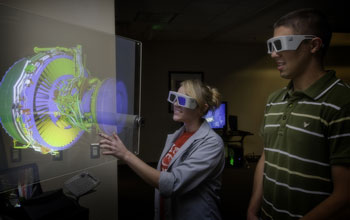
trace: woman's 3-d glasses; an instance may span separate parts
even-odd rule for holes
[[[177,104],[180,106],[191,109],[195,109],[197,107],[197,103],[195,99],[189,96],[184,95],[184,94],[172,91],[169,91],[168,100],[169,102],[173,104],[177,101]]]
[[[269,54],[271,54],[273,51],[278,52],[288,50],[297,50],[297,49],[303,40],[308,39],[312,39],[316,37],[317,36],[311,35],[285,35],[287,36],[282,36],[271,38],[267,41],[268,53]]]

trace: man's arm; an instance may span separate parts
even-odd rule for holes
[[[265,159],[264,152],[263,152],[257,164],[254,176],[254,181],[253,185],[252,194],[247,212],[247,220],[252,220],[259,219],[257,215],[260,209],[262,197],[263,195],[263,179],[264,165]]]
[[[340,166],[332,166],[331,170],[332,174],[333,186],[333,191],[330,196],[313,209],[302,218],[302,220],[311,220],[315,219],[319,220],[326,219],[324,220],[335,219],[350,219],[349,213],[350,201],[350,167]]]

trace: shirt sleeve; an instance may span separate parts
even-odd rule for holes
[[[330,161],[331,165],[343,165],[350,166],[350,104],[343,107],[339,113],[334,115],[333,119],[329,123],[328,138],[330,149]]]
[[[224,156],[223,143],[220,137],[211,137],[210,138],[197,141],[191,144],[193,145],[178,159],[183,160],[166,172],[160,172],[159,188],[160,194],[164,197],[169,197],[175,194],[182,194],[192,190],[208,178],[216,178],[222,171],[224,160]]]

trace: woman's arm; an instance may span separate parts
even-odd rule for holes
[[[152,186],[159,189],[159,184],[160,172],[147,164],[140,159],[135,155],[128,150],[120,139],[116,133],[111,136],[101,133],[100,136],[102,138],[99,143],[101,148],[106,150],[101,153],[107,155],[112,155],[119,159],[123,160],[131,169],[145,181]]]
[[[223,142],[213,137],[209,138],[203,139],[192,144],[190,149],[179,158],[169,172],[163,172],[160,176],[160,193],[165,197],[169,197],[175,194],[183,194],[188,192],[195,188],[204,181],[209,178],[216,179],[222,172],[224,164],[224,155]]]

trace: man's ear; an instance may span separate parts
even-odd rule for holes
[[[316,37],[312,39],[311,42],[310,46],[311,48],[311,53],[315,53],[321,50],[323,46],[323,43],[321,38],[317,37]]]

